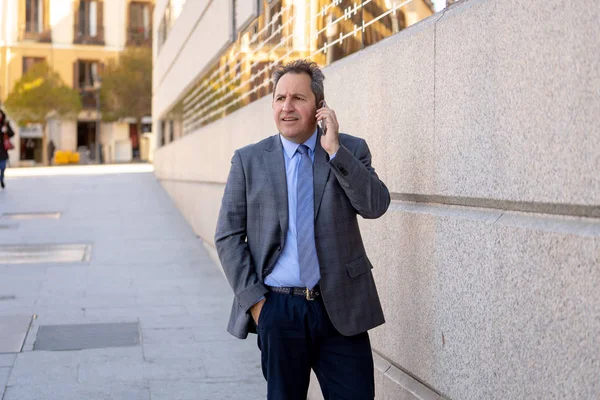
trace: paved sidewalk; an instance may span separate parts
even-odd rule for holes
[[[36,315],[21,353],[0,355],[0,400],[97,400],[187,400],[264,399],[266,387],[260,368],[260,357],[255,335],[244,341],[233,338],[225,330],[231,302],[231,290],[219,269],[208,256],[202,245],[146,165],[128,166],[77,167],[7,170],[7,189],[0,192],[0,214],[23,212],[62,212],[60,219],[9,220],[0,216],[0,245],[17,244],[90,243],[92,247],[90,262],[0,265],[0,317]],[[141,344],[129,347],[116,347],[71,351],[51,351],[33,350],[39,326],[100,323],[132,323],[137,323],[141,332]]]

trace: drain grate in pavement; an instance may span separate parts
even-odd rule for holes
[[[26,212],[24,213],[3,213],[1,217],[3,219],[28,220],[33,219],[59,219],[61,216],[61,212]]]
[[[140,336],[138,322],[132,323],[112,323],[69,325],[58,325],[40,326],[38,330],[37,337],[34,346],[34,350],[64,351],[65,350],[78,350],[99,348],[136,346],[140,344]]]
[[[17,353],[21,351],[24,342],[28,331],[31,325],[32,316],[28,315],[18,315],[14,316],[0,316],[0,353]]]
[[[18,225],[16,224],[0,224],[0,230],[17,229],[18,227]]]
[[[38,263],[57,263],[80,262],[88,262],[90,258],[92,246],[89,244],[31,244],[29,245],[0,245],[0,264],[15,264]]]

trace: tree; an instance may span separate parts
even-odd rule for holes
[[[136,122],[138,139],[141,132],[141,122],[143,117],[151,114],[152,82],[152,52],[150,48],[143,47],[139,48],[131,47],[120,54],[119,58],[109,60],[101,76],[102,82],[100,94],[102,117],[104,121],[111,122],[126,118],[134,118]]]
[[[47,63],[35,63],[15,85],[13,89],[9,94],[4,105],[10,118],[14,119],[21,127],[29,123],[39,123],[42,127],[42,148],[43,164],[48,165],[48,138],[46,130],[48,117],[55,117],[67,119],[76,118],[82,107],[80,96],[77,91],[67,86],[56,71],[52,70]]]

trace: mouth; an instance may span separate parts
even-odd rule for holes
[[[298,118],[294,117],[285,117],[280,119],[282,120],[280,121],[287,122],[293,122],[298,121]]]

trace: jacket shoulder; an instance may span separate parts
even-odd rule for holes
[[[278,134],[271,136],[266,138],[258,142],[251,144],[245,146],[236,150],[243,158],[250,157],[262,153],[262,151],[274,145],[274,141],[278,138]]]

